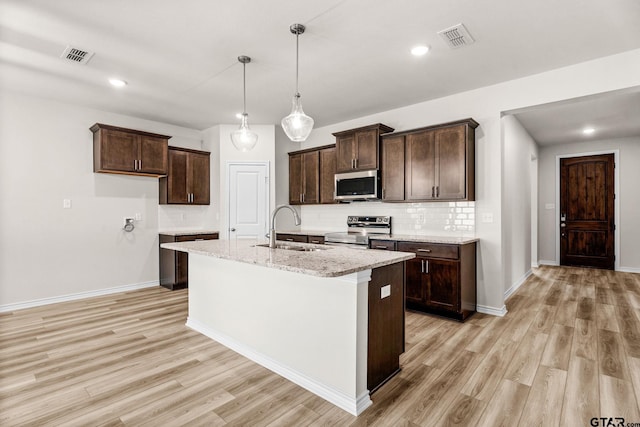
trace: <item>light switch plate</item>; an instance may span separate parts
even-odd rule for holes
[[[71,199],[63,199],[63,208],[66,209],[70,209],[71,207]]]
[[[491,213],[483,213],[481,217],[483,223],[493,223],[493,214]]]
[[[391,287],[390,285],[386,285],[380,288],[382,289],[380,290],[381,294],[380,298],[383,299],[390,296],[391,291]]]

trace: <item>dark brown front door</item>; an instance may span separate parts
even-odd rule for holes
[[[583,266],[614,270],[614,154],[606,154],[560,159],[560,264],[568,266]]]

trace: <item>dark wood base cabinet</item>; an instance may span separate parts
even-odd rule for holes
[[[476,311],[476,242],[461,245],[453,244],[439,244],[407,242],[397,242],[397,251],[416,253],[417,257],[406,262],[406,308],[441,315],[463,321]]]
[[[182,289],[188,287],[188,253],[159,248],[159,281],[160,285],[171,290]],[[219,239],[219,233],[197,234],[160,234],[159,237],[160,244],[167,243]]]
[[[404,351],[405,336],[404,297],[404,262],[373,269],[368,291],[368,315],[369,319],[368,340],[368,363],[367,386],[371,394],[396,374],[400,371],[399,357]]]

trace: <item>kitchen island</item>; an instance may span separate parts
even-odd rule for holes
[[[298,244],[294,246],[307,250],[271,249],[254,240],[212,240],[206,241],[162,244],[163,248],[189,253],[189,310],[187,326],[213,339],[357,416],[371,404],[370,393],[399,370],[399,356],[404,346],[404,261],[415,257],[412,253],[359,250],[333,246]]]

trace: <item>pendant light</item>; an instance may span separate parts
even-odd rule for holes
[[[300,100],[300,94],[298,90],[298,39],[299,35],[304,33],[305,29],[305,26],[301,24],[294,24],[290,26],[290,32],[296,35],[296,90],[292,102],[292,109],[289,115],[282,119],[281,124],[286,135],[294,142],[301,142],[306,140],[312,130],[314,123],[313,119],[305,114],[302,108]]]
[[[241,116],[241,123],[239,128],[231,133],[231,139],[233,144],[238,151],[246,152],[253,149],[257,142],[258,136],[255,132],[251,131],[248,125],[248,115],[246,112],[246,64],[251,62],[251,58],[247,56],[239,56],[238,61],[243,64],[243,112]]]

